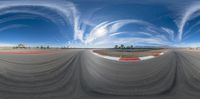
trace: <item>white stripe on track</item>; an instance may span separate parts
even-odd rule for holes
[[[119,61],[120,57],[114,57],[101,55],[97,53],[96,53],[91,50],[90,52],[93,53],[93,54],[106,59],[112,60]]]
[[[102,58],[103,58],[111,60],[120,61],[120,57],[116,57],[108,56],[101,55],[97,53],[96,53],[92,50],[90,50],[91,53]],[[145,56],[141,57],[137,57],[142,61],[143,60],[146,60],[151,59],[157,57],[155,56]],[[164,55],[164,52],[158,54],[160,55],[158,56],[163,55]]]
[[[154,56],[146,56],[142,57],[139,57],[141,61],[142,60],[146,60],[151,59],[156,57]]]

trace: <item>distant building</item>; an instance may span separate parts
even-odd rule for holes
[[[191,47],[193,48],[188,48],[191,50],[200,50],[200,47]]]
[[[22,44],[17,44],[19,45],[15,48],[24,49],[26,48],[26,46]]]

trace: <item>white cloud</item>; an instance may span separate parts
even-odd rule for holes
[[[119,20],[111,22],[103,22],[98,25],[92,29],[92,30],[85,39],[85,44],[91,46],[104,46],[108,45],[112,46],[114,44],[121,44],[134,42],[135,43],[145,43],[158,44],[162,45],[169,44],[170,40],[173,39],[174,33],[174,31],[164,27],[159,29],[159,28],[147,22],[139,20],[129,19],[127,20]],[[134,24],[138,25],[143,26],[144,29],[140,31],[125,31],[119,32],[120,28],[121,28],[127,25],[128,24]],[[129,36],[127,39],[127,37],[123,37],[117,36],[121,34]],[[145,38],[143,37],[144,35],[148,37]],[[162,32],[164,33],[161,33]]]
[[[195,13],[196,15],[195,11],[196,12],[200,10],[200,5],[199,7],[200,3],[198,2],[197,2],[193,4],[188,7],[185,8],[187,8],[184,12],[182,16],[181,22],[180,20],[178,27],[179,27],[178,33],[179,32],[177,39],[180,41],[182,40],[183,33],[184,31],[183,32],[186,23],[188,23],[186,22],[192,18]]]
[[[6,26],[0,28],[0,32],[11,29],[16,28],[28,27],[30,26],[19,24],[15,24]]]
[[[69,21],[72,26],[73,26],[74,30],[74,38],[75,40],[79,40],[83,41],[83,34],[84,32],[80,26],[80,16],[79,12],[74,4],[70,2],[66,1],[63,2],[59,1],[49,1],[47,2],[39,0],[29,0],[13,1],[7,0],[9,1],[1,1],[0,6],[0,10],[5,9],[3,10],[15,7],[19,7],[28,6],[32,7],[37,6],[47,8],[51,10],[55,11],[60,14],[59,15],[63,17],[63,19],[67,22]],[[0,13],[0,14],[9,13],[10,11],[15,12],[23,12],[37,14],[42,16],[46,18],[49,18],[53,23],[59,24],[64,23],[61,21],[59,21],[59,23],[57,18],[56,20],[49,17],[52,15],[44,14],[46,12],[41,13],[28,10],[27,12],[24,8],[24,10],[20,10],[14,9],[15,10],[10,10],[3,12]],[[61,31],[64,32],[66,31]]]
[[[124,26],[128,24],[134,23],[138,24],[151,25],[147,23],[139,20],[135,20],[131,19],[133,20],[119,20],[111,22],[103,22],[98,25],[92,29],[92,30],[86,38],[85,42],[86,44],[91,43],[95,40],[99,38],[103,38],[101,37],[106,36],[109,34],[113,35],[111,34],[118,32],[119,29]]]
[[[176,39],[173,37],[175,36],[174,31],[168,28],[162,27],[162,29],[166,32],[164,33],[168,33],[169,36],[172,40]]]
[[[54,1],[44,2],[40,0],[28,1],[23,0],[21,1],[11,1],[13,2],[7,1],[1,2],[0,6],[0,10],[14,7],[23,6],[39,6],[47,8],[55,11],[61,15],[66,22],[70,22],[73,27],[74,33],[74,37],[73,41],[68,42],[67,44],[77,46],[88,46],[86,45],[93,46],[113,44],[128,43],[134,42],[138,43],[167,44],[168,44],[172,38],[173,41],[174,37],[174,31],[170,29],[163,27],[161,28],[157,27],[150,23],[146,22],[142,20],[130,19],[118,20],[110,22],[106,21],[99,24],[92,29],[89,34],[85,36],[84,33],[86,32],[85,29],[84,24],[95,25],[90,22],[91,21],[85,21],[81,20],[81,18],[80,14],[78,10],[74,4],[70,2],[58,2]],[[193,7],[189,10],[185,14],[182,21],[180,23],[179,33],[178,38],[181,39],[182,38],[182,34],[185,23],[193,13],[200,9],[200,7]],[[138,31],[118,31],[123,27],[127,25],[128,24],[134,24],[143,26],[144,30]],[[38,14],[49,19],[55,23],[57,24],[63,23],[61,19],[58,23],[53,19],[49,16],[41,13],[35,12],[31,11],[33,12],[28,12],[31,13]],[[128,38],[118,37],[113,37],[122,34],[128,34],[126,33],[131,33],[134,35]],[[147,38],[143,38],[135,37],[136,34],[145,35],[149,37]],[[19,12],[22,10],[14,10],[13,11]],[[167,32],[168,36],[165,34]],[[0,22],[2,21],[3,22],[1,19]]]

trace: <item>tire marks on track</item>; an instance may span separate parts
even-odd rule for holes
[[[11,99],[79,99],[138,99],[176,99],[180,98],[182,99],[195,98],[199,97],[200,89],[200,78],[199,71],[200,65],[198,65],[198,59],[194,59],[194,56],[177,51],[172,51],[166,54],[154,59],[138,62],[132,62],[124,63],[126,62],[109,61],[109,60],[97,57],[84,50],[72,50],[68,51],[59,57],[58,55],[53,59],[38,62],[34,63],[24,63],[2,59],[0,59],[0,97]]]

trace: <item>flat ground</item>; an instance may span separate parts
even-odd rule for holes
[[[200,68],[200,55],[192,52],[188,52],[177,50],[170,50],[165,54],[157,58],[152,59],[144,61],[136,62],[123,62],[113,61],[102,58],[100,58],[89,51],[85,49],[60,49],[59,53],[51,54],[41,54],[31,55],[27,54],[23,55],[19,54],[0,54],[0,99],[199,99],[200,95],[200,74],[199,76]]]
[[[108,56],[119,57],[124,57],[124,58],[128,57],[132,58],[133,57],[139,57],[153,55],[166,51],[168,49],[98,49],[93,51],[102,55]]]
[[[1,46],[0,48],[0,52],[35,52],[40,51],[45,52],[58,51],[62,49],[54,49],[56,48],[52,49],[47,49],[33,48],[19,49],[15,49],[7,47],[2,48]]]

